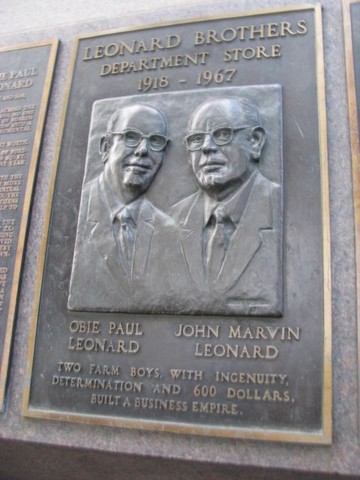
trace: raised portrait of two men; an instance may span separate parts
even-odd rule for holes
[[[93,105],[84,178],[81,196],[68,304],[68,308],[76,311],[277,316],[282,315],[283,281],[283,205],[282,94],[280,85],[264,85],[141,95],[98,100]]]

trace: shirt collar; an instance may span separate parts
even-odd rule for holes
[[[234,224],[236,225],[238,224],[243,213],[246,205],[251,188],[255,179],[256,171],[254,171],[247,180],[230,198],[220,202],[213,198],[205,194],[204,201],[204,227],[208,224],[211,216],[217,207],[221,206]]]
[[[103,173],[99,177],[99,183],[101,194],[103,198],[105,204],[108,210],[111,222],[113,222],[119,213],[126,208],[133,220],[136,225],[136,223],[138,218],[139,212],[143,197],[141,196],[130,203],[129,204],[125,204],[120,197],[121,196],[116,195],[108,184]]]

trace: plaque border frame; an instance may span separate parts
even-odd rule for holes
[[[355,273],[356,277],[356,315],[357,319],[356,323],[357,333],[357,364],[358,387],[360,384],[360,319],[360,248],[357,243],[360,241],[360,142],[359,133],[358,102],[356,94],[356,87],[354,61],[354,55],[352,29],[351,14],[351,5],[356,4],[360,4],[360,0],[343,0],[342,4],[343,18],[343,26],[345,57],[348,109],[349,130],[351,152],[352,174],[353,207],[354,211],[355,257],[356,269]],[[360,404],[358,400],[358,413],[360,410]]]
[[[330,235],[329,176],[328,170],[324,59],[322,19],[322,6],[318,4],[304,4],[300,6],[253,10],[225,15],[208,16],[150,24],[128,28],[114,29],[76,36],[73,44],[64,95],[64,105],[59,126],[54,162],[50,180],[49,201],[46,209],[35,290],[34,306],[28,348],[28,357],[23,394],[22,415],[26,417],[60,421],[75,422],[94,426],[98,425],[186,434],[243,439],[261,440],[324,445],[330,445],[332,441],[332,384],[331,313],[331,264]],[[56,175],[67,111],[80,40],[119,33],[141,31],[159,27],[191,24],[203,21],[249,17],[300,11],[311,10],[314,15],[314,46],[316,62],[316,69],[314,76],[316,83],[318,117],[320,178],[323,246],[323,287],[324,291],[323,320],[323,345],[324,349],[323,364],[322,409],[322,429],[308,433],[302,430],[264,429],[257,427],[239,427],[213,426],[182,422],[158,421],[111,416],[93,415],[52,410],[30,408],[31,381],[35,351],[37,325],[47,244],[55,186]]]
[[[18,294],[20,286],[21,273],[23,264],[28,225],[38,163],[48,107],[50,102],[50,95],[54,73],[59,43],[59,39],[52,39],[38,42],[32,42],[0,48],[0,53],[21,50],[46,46],[50,46],[50,51],[48,59],[45,78],[40,99],[40,108],[31,151],[31,155],[27,177],[23,205],[20,220],[19,232],[16,243],[16,249],[12,283],[9,298],[9,305],[6,322],[4,344],[2,355],[0,359],[0,412],[3,412],[5,408],[5,400],[12,342],[17,306]]]

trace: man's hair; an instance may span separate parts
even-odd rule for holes
[[[106,133],[110,136],[113,131],[114,127],[118,119],[121,114],[121,109],[120,109],[113,112],[109,120],[108,120]]]
[[[259,127],[263,128],[263,124],[260,113],[258,109],[254,103],[249,100],[245,98],[231,97],[215,99],[208,100],[199,105],[195,110],[191,116],[188,127],[189,131],[194,118],[198,113],[202,109],[206,106],[213,106],[215,111],[223,106],[228,108],[229,112],[234,110],[238,110],[241,114],[243,123],[246,123],[246,125],[254,127]]]
[[[111,135],[118,120],[121,116],[124,110],[133,106],[137,106],[150,108],[156,111],[162,119],[164,123],[165,127],[165,132],[167,129],[167,123],[164,114],[157,108],[152,105],[143,103],[138,103],[135,105],[130,105],[123,107],[121,107],[114,111],[109,120],[107,124],[107,129],[106,133],[107,135]]]
[[[234,98],[234,99],[237,103],[243,112],[246,119],[246,124],[247,122],[250,126],[254,126],[254,127],[258,126],[263,128],[263,125],[261,117],[258,109],[254,103],[253,103],[249,100],[244,98],[240,98],[238,99]]]

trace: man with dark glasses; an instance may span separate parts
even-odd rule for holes
[[[264,177],[258,168],[266,136],[257,107],[247,99],[237,98],[211,99],[200,105],[193,114],[184,140],[190,164],[200,189],[174,206],[171,213],[183,230],[183,248],[190,275],[200,292],[195,310],[226,314],[280,315],[281,307],[281,266],[282,262],[281,243],[281,198],[279,185]]]
[[[178,229],[174,221],[162,211],[155,207],[145,195],[161,167],[169,140],[166,135],[166,122],[162,112],[149,104],[136,104],[116,110],[109,120],[106,133],[100,140],[100,152],[104,165],[102,173],[92,181],[84,185],[79,220],[69,300],[70,309],[129,311],[167,311],[168,299],[173,293],[172,288],[176,289],[176,282],[170,281],[178,273],[183,261],[181,253]]]

